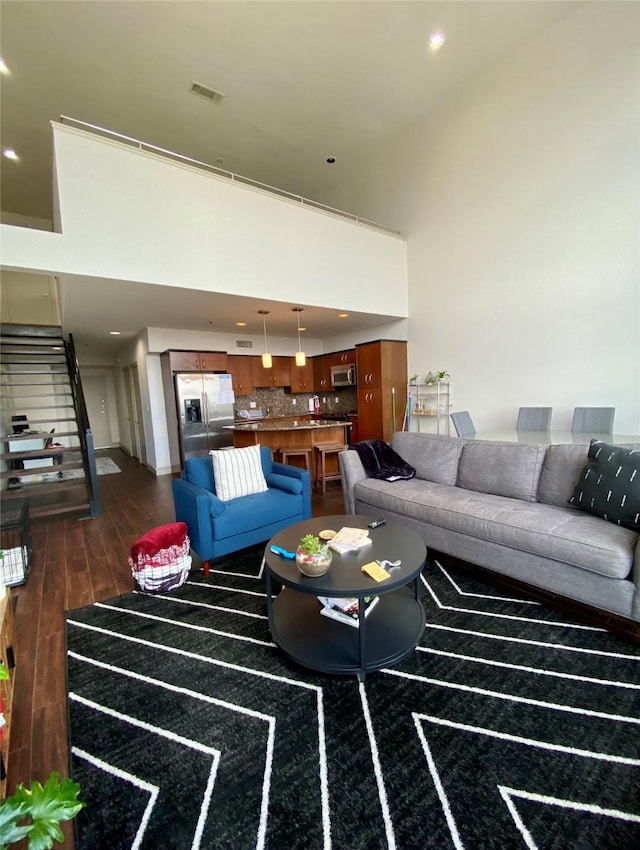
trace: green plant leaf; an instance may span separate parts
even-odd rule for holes
[[[0,681],[9,679],[9,674],[4,665],[1,661],[0,663]]]
[[[22,831],[18,837],[29,836],[29,850],[51,850],[54,840],[62,842],[64,837],[59,825],[59,821],[73,819],[85,804],[76,799],[81,786],[68,778],[59,783],[57,772],[52,772],[43,787],[39,781],[34,781],[30,789],[25,788],[22,784],[18,786],[14,795],[5,802],[11,803],[19,809],[19,813],[13,817],[14,823],[18,819],[29,816],[32,818],[32,823],[24,827],[15,827]]]
[[[28,808],[26,804],[15,799],[15,794],[0,805],[0,850],[4,850],[9,844],[17,842],[28,834],[31,829],[31,825],[22,826],[18,826],[17,821],[25,817],[28,813]]]

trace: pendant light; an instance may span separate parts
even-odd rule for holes
[[[297,322],[298,344],[298,350],[295,355],[295,364],[300,367],[305,366],[306,362],[306,356],[302,349],[300,335],[300,320],[299,316],[303,308],[293,308],[293,311],[297,313]]]
[[[266,316],[270,312],[267,310],[259,310],[258,313],[263,316],[264,342],[264,352],[262,355],[262,364],[264,368],[272,368],[272,357],[270,353],[268,353],[267,346],[266,321]]]

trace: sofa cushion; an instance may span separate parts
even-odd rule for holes
[[[543,445],[472,440],[465,441],[458,468],[457,486],[466,489],[535,502],[540,475],[547,447]]]
[[[405,517],[431,524],[479,539],[512,548],[516,558],[518,550],[559,562],[559,568],[565,563],[605,576],[620,579],[627,578],[631,570],[638,537],[636,533],[579,511],[440,485],[415,479],[396,485],[368,478],[355,486],[356,506],[359,513],[390,515],[397,514],[400,522]],[[425,528],[425,542],[429,545],[428,528]]]
[[[268,490],[262,466],[260,444],[242,448],[215,450],[210,451],[212,461],[216,495],[224,502]]]
[[[570,501],[579,508],[629,529],[640,531],[640,451],[614,446],[599,440],[592,440],[588,453],[588,459]]]
[[[442,484],[455,485],[457,479],[459,459],[464,445],[463,440],[443,436],[402,432],[397,432],[393,435],[392,442],[393,449],[416,470],[416,477],[422,479]]]
[[[576,484],[584,467],[587,457],[588,445],[561,445],[550,445],[547,449],[538,485],[537,500],[542,503],[566,507],[574,492]]]

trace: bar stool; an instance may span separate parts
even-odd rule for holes
[[[312,461],[311,457],[312,453],[312,446],[302,446],[300,447],[282,447],[276,450],[279,462],[287,465],[289,457],[302,457],[304,462],[304,467],[311,475],[312,471]]]
[[[338,463],[337,454],[348,449],[346,444],[335,442],[329,443],[320,443],[315,445],[315,482],[317,486],[321,486],[323,495],[326,493],[326,482],[332,480],[341,480],[339,465],[337,467],[337,471],[327,473],[326,468],[326,459],[328,455],[336,454],[336,463]]]

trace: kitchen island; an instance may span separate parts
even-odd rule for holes
[[[321,443],[341,443],[348,445],[347,429],[351,424],[347,421],[301,420],[262,420],[245,424],[238,423],[226,427],[234,432],[234,447],[241,448],[257,444],[269,447],[274,454],[281,449],[301,447],[311,447],[313,456],[313,447]],[[337,456],[327,457],[327,472],[337,472]],[[289,462],[295,465],[301,465],[295,457]]]

